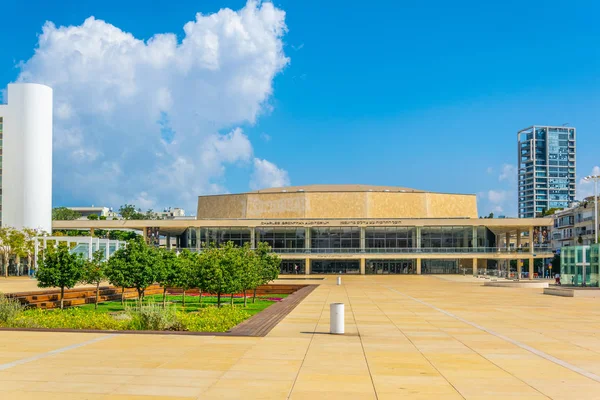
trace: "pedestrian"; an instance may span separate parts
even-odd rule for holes
[[[558,274],[557,272],[555,275],[555,284],[560,285],[561,285],[560,276],[559,272]]]
[[[294,266],[295,274],[298,274],[298,266],[296,263]]]

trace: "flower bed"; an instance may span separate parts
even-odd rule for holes
[[[222,307],[216,307],[216,297],[186,296],[185,306],[183,306],[183,296],[168,296],[164,308],[160,294],[147,297],[140,307],[136,300],[129,300],[123,305],[118,301],[101,303],[96,310],[93,304],[61,310],[21,309],[5,313],[6,317],[0,319],[0,327],[29,329],[30,328],[98,330],[120,331],[127,330],[141,331],[148,330],[203,332],[225,332],[274,303],[283,299],[287,295],[281,295],[270,297],[257,297],[256,302],[252,303],[252,299],[248,299],[248,307],[243,307],[243,298],[234,297],[234,306],[230,306],[230,298],[222,298]],[[14,300],[4,298],[0,300],[0,313],[3,307],[13,310],[15,306]]]

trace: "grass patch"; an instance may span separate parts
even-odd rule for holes
[[[64,310],[56,309],[45,310],[41,309],[19,309],[7,314],[6,318],[0,319],[0,327],[24,328],[72,329],[111,330],[155,330],[205,332],[225,332],[274,303],[288,296],[286,295],[257,296],[256,303],[248,302],[248,307],[243,307],[243,298],[234,298],[234,306],[231,307],[229,298],[222,298],[222,308],[216,307],[217,299],[212,296],[203,297],[201,305],[199,296],[186,296],[186,304],[184,308],[182,295],[171,295],[167,297],[167,306],[162,308],[162,295],[147,296],[140,310],[137,300],[126,300],[125,307],[118,301],[100,303],[96,311],[93,304],[70,308]]]
[[[183,307],[183,296],[179,295],[167,295],[167,304],[174,305],[178,311],[189,313],[198,311],[205,308],[216,307],[217,303],[217,296],[203,296],[200,304],[200,296],[186,295],[185,302],[185,307]],[[263,310],[275,302],[288,296],[287,294],[277,294],[265,296],[257,296],[255,303],[252,303],[252,299],[248,299],[247,307],[243,307],[243,297],[234,297],[234,308],[240,308],[252,315],[256,314]],[[125,307],[121,305],[120,300],[100,303],[99,302],[97,312],[108,313],[112,313],[124,311],[128,307],[134,307],[138,304],[136,299],[125,299]],[[162,303],[162,295],[150,295],[145,298],[144,302]],[[221,300],[222,308],[230,307],[230,296],[222,296]],[[87,304],[80,307],[81,309],[94,310],[94,304]]]

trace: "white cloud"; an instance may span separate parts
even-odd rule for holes
[[[577,199],[582,200],[586,198],[594,195],[594,181],[586,181],[585,179],[581,178],[578,185],[577,190]],[[596,176],[600,176],[600,166],[595,166],[589,175]],[[600,191],[600,186],[598,190]]]
[[[490,202],[497,205],[502,203],[506,200],[508,196],[508,192],[503,190],[489,190],[486,197]]]
[[[274,164],[266,160],[255,158],[254,161],[254,170],[252,174],[250,185],[251,189],[256,190],[267,188],[289,186],[290,182],[287,171],[279,168]]]
[[[516,182],[517,178],[517,168],[515,165],[509,164],[503,164],[502,169],[498,179],[501,181]]]
[[[260,136],[263,141],[266,142],[270,142],[271,138],[272,137],[268,134],[263,132]]]
[[[53,87],[55,107],[54,144],[54,165],[55,187],[74,196],[97,204],[111,201],[116,206],[124,202],[138,201],[156,208],[169,205],[191,207],[198,194],[226,191],[223,184],[226,167],[252,161],[253,149],[248,137],[237,126],[254,122],[269,106],[268,102],[273,90],[273,79],[289,62],[283,51],[283,37],[286,32],[285,13],[268,2],[251,0],[239,11],[224,9],[209,15],[197,14],[195,20],[185,23],[183,39],[179,42],[175,33],[156,34],[146,42],[106,22],[90,17],[80,26],[56,26],[50,22],[45,24],[34,56],[20,65],[18,81],[43,83]]]
[[[492,174],[494,171],[493,167],[488,167],[486,170],[486,171],[488,174]]]

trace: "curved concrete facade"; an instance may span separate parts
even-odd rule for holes
[[[52,124],[53,90],[45,85],[26,83],[8,84],[8,104],[0,107],[0,115],[3,119],[2,212],[2,225],[20,229],[24,228],[41,229],[48,232],[52,231]]]
[[[476,199],[476,195],[451,194],[427,192],[406,188],[359,185],[313,185],[271,189],[241,194],[206,196],[200,196],[198,202],[197,219],[237,218],[254,219],[301,218],[454,218],[478,218]]]

